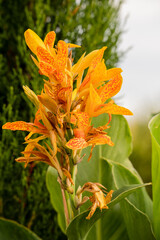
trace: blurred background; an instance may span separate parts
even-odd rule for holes
[[[76,0],[22,0],[0,0],[0,6],[0,119],[1,125],[9,121],[23,120],[28,122],[33,120],[34,112],[33,106],[28,100],[22,90],[22,85],[27,85],[38,94],[43,84],[42,76],[39,76],[37,69],[30,57],[30,51],[28,50],[24,40],[24,31],[29,28],[33,30],[43,39],[47,32],[54,30],[57,35],[56,42],[61,39],[70,42],[81,45],[82,49],[76,49],[76,57],[74,51],[75,61],[81,56],[84,51],[89,52],[105,45],[108,47],[104,56],[108,68],[115,67],[121,67],[123,70],[123,78],[124,80],[122,88],[115,100],[119,104],[128,108],[135,114],[127,119],[130,125],[133,138],[133,152],[130,158],[132,162],[142,177],[145,183],[151,181],[151,146],[150,137],[147,125],[150,117],[160,110],[159,94],[160,86],[159,79],[160,49],[159,45],[160,41],[160,0],[128,0],[124,1],[114,0]],[[14,220],[26,226],[35,232],[45,240],[55,240],[66,239],[57,224],[57,217],[49,201],[49,196],[45,182],[45,175],[47,167],[43,164],[32,164],[25,169],[23,165],[15,162],[14,159],[20,156],[20,152],[24,150],[23,139],[26,134],[22,132],[1,131],[0,152],[0,215],[6,218]],[[151,195],[151,188],[149,192]]]

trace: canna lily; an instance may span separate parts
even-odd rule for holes
[[[106,192],[106,188],[102,185],[98,183],[97,183],[88,182],[84,184],[82,188],[78,189],[76,194],[78,198],[83,192],[88,191],[86,192],[91,192],[93,195],[89,197],[89,199],[92,203],[93,204],[89,213],[87,217],[85,218],[89,220],[93,215],[97,207],[99,207],[101,211],[103,209],[108,209],[108,208],[107,204],[111,201],[113,190],[111,190],[105,197],[104,192]],[[87,198],[86,200],[83,202],[86,202]]]
[[[61,187],[63,198],[65,198],[64,191],[73,194],[75,198],[75,208],[80,206],[86,201],[90,199],[92,206],[87,219],[91,218],[97,208],[104,209],[108,209],[107,205],[111,200],[113,190],[106,194],[106,190],[101,184],[88,182],[81,188],[80,185],[75,196],[74,188],[70,185],[75,185],[76,169],[76,165],[80,160],[80,150],[88,146],[92,146],[90,155],[88,161],[91,157],[95,145],[107,144],[111,146],[115,145],[104,130],[108,129],[112,114],[132,115],[132,112],[123,107],[117,106],[111,98],[115,96],[120,91],[122,83],[121,69],[117,68],[107,69],[103,57],[106,47],[93,51],[87,55],[83,54],[76,64],[73,65],[72,53],[69,48],[78,47],[78,45],[67,43],[61,40],[54,46],[56,35],[54,31],[49,32],[43,42],[36,33],[29,29],[25,33],[25,39],[28,46],[35,56],[30,56],[39,69],[39,73],[48,77],[48,80],[44,80],[44,88],[38,96],[32,90],[25,86],[23,87],[26,94],[33,103],[37,110],[34,122],[30,123],[22,121],[4,124],[3,129],[27,131],[30,132],[25,139],[26,149],[22,152],[23,156],[16,159],[19,162],[24,162],[26,166],[29,162],[38,161],[46,163],[56,169],[58,173],[58,181]],[[104,113],[109,114],[109,121],[103,126],[95,127],[91,125],[92,118]],[[81,199],[82,195],[86,191],[92,193],[92,196]],[[45,143],[44,147],[39,142],[45,139],[49,139],[49,143]],[[88,68],[87,73],[83,80],[84,70]],[[73,150],[72,159],[70,159],[70,149]],[[39,134],[39,137],[30,138],[35,134]],[[65,212],[67,221],[69,223],[67,212]]]

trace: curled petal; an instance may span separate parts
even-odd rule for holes
[[[72,88],[70,87],[64,87],[66,88],[61,88],[58,92],[58,96],[59,100],[61,100],[65,102],[66,102],[68,97],[70,93],[71,91],[72,93]]]
[[[119,106],[115,104],[113,104],[107,103],[109,104],[105,104],[105,106],[96,112],[95,116],[97,116],[103,113],[107,113],[121,115],[133,115],[133,113],[129,110],[123,107]]]
[[[82,149],[88,146],[88,145],[84,138],[72,138],[74,139],[70,139],[66,144],[67,147],[73,150],[80,149]]]
[[[72,71],[72,72],[74,76],[79,74],[79,73],[83,72],[83,70],[89,67],[94,58],[98,55],[99,51],[100,50],[95,50],[93,51],[86,56],[85,57],[85,52],[74,66],[73,64]]]
[[[110,140],[112,139],[108,136],[103,134],[99,134],[94,136],[93,134],[92,140],[91,138],[88,142],[89,145],[96,144],[96,145],[107,144],[110,146],[112,146],[115,144]]]

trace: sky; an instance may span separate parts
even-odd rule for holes
[[[160,112],[160,0],[126,0],[123,5],[121,12],[122,21],[128,13],[129,17],[125,27],[126,33],[123,34],[122,38],[122,42],[120,46],[122,50],[132,47],[130,51],[126,55],[123,60],[117,65],[123,69],[123,85],[121,90],[118,96],[120,99],[118,101],[123,104],[120,105],[130,109],[134,114],[132,121],[136,120],[137,118],[146,120],[150,115],[152,113]]]

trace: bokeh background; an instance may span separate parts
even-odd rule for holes
[[[128,0],[124,1],[114,0],[76,0],[22,0],[0,0],[0,119],[1,125],[8,121],[24,120],[22,121],[33,121],[34,112],[34,108],[28,100],[22,90],[22,85],[27,85],[38,94],[43,84],[42,76],[39,76],[37,69],[30,57],[30,51],[28,50],[24,40],[24,31],[29,28],[35,31],[42,39],[48,31],[54,30],[58,36],[56,42],[60,39],[80,45],[83,47],[73,52],[75,62],[84,52],[88,53],[93,50],[101,47],[105,45],[108,47],[104,56],[108,68],[115,67],[121,67],[123,70],[123,75],[124,81],[122,89],[114,100],[119,104],[128,108],[133,111],[134,116],[127,118],[129,122],[133,138],[133,152],[130,158],[132,162],[142,177],[145,183],[151,181],[151,146],[150,137],[147,125],[149,120],[160,108],[159,94],[160,88],[159,78],[160,50],[160,32],[159,28],[160,20],[160,4],[159,0]],[[0,216],[14,220],[26,226],[36,233],[45,240],[55,240],[66,239],[65,235],[61,232],[57,224],[57,216],[52,207],[49,200],[49,196],[45,182],[45,176],[47,168],[44,164],[32,164],[25,169],[23,165],[15,162],[14,159],[20,156],[20,152],[24,150],[23,139],[26,134],[22,132],[13,132],[7,131],[1,131],[0,152]],[[151,195],[151,188],[148,193]]]

